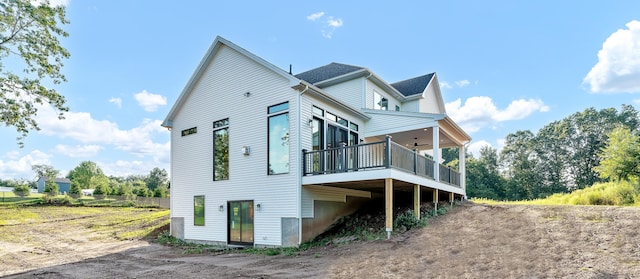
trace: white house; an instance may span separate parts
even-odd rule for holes
[[[465,179],[464,148],[471,138],[446,115],[437,77],[434,73],[394,83],[387,82],[367,68],[333,63],[295,75],[281,69],[225,39],[217,36],[161,126],[171,129],[171,233],[180,239],[226,245],[295,246],[314,237],[326,229],[337,217],[354,212],[362,202],[377,196],[385,196],[387,232],[392,230],[393,194],[402,191],[412,193],[415,209],[418,214],[421,200],[465,198]],[[431,158],[440,158],[441,148],[457,147],[461,149],[459,170],[452,170],[434,162]],[[426,151],[433,156],[423,156]]]

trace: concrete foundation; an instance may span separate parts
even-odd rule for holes
[[[180,239],[184,239],[184,218],[182,217],[171,217],[170,224],[170,232],[173,237]]]
[[[293,247],[298,245],[299,239],[299,225],[298,218],[282,218],[281,223],[282,229],[281,227],[282,234],[281,245],[284,247]]]

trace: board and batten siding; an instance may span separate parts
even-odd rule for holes
[[[227,242],[227,201],[252,200],[254,204],[254,244],[281,246],[281,218],[298,218],[298,174],[300,170],[297,152],[297,126],[299,122],[296,113],[298,91],[291,89],[287,79],[229,47],[221,45],[195,85],[174,119],[171,138],[172,150],[172,217],[184,217],[184,239]],[[288,174],[268,175],[267,145],[268,131],[267,107],[289,101],[290,167]],[[213,121],[229,118],[229,180],[213,181]],[[193,226],[193,198],[197,195],[205,195],[205,226]],[[197,133],[182,137],[180,131],[197,126]],[[244,145],[250,147],[250,156],[243,155],[241,149]],[[261,211],[255,210],[255,204],[261,204]],[[225,210],[218,211],[221,204]]]
[[[364,86],[363,77],[359,78],[348,81],[323,88],[324,91],[328,93],[336,99],[341,101],[343,103],[358,109],[366,107],[363,103],[363,99],[365,91]]]

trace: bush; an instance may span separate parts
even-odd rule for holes
[[[56,184],[54,180],[49,180],[45,181],[45,187],[44,192],[51,196],[57,196],[59,193],[59,187],[57,183]]]
[[[153,196],[155,197],[158,197],[163,198],[167,196],[167,190],[166,186],[163,185],[158,187],[154,190]]]
[[[30,194],[30,188],[28,185],[22,184],[23,185],[18,185],[14,187],[13,192],[16,196],[22,197],[29,196]]]
[[[394,221],[393,225],[394,229],[401,231],[406,231],[411,229],[424,227],[426,224],[426,218],[418,219],[414,214],[413,210],[408,210],[398,215]]]

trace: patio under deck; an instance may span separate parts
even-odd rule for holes
[[[395,190],[414,193],[414,213],[420,219],[420,209],[421,193],[427,189],[432,191],[434,201],[438,201],[441,190],[450,194],[448,199],[452,202],[456,195],[465,197],[465,191],[461,185],[461,175],[456,171],[443,165],[437,164],[430,158],[420,154],[415,150],[411,150],[393,142],[387,137],[385,141],[333,148],[329,149],[309,151],[303,150],[303,173],[302,184],[336,187],[368,191],[384,194],[385,198],[386,218],[386,229],[389,236],[393,226],[393,194]]]

